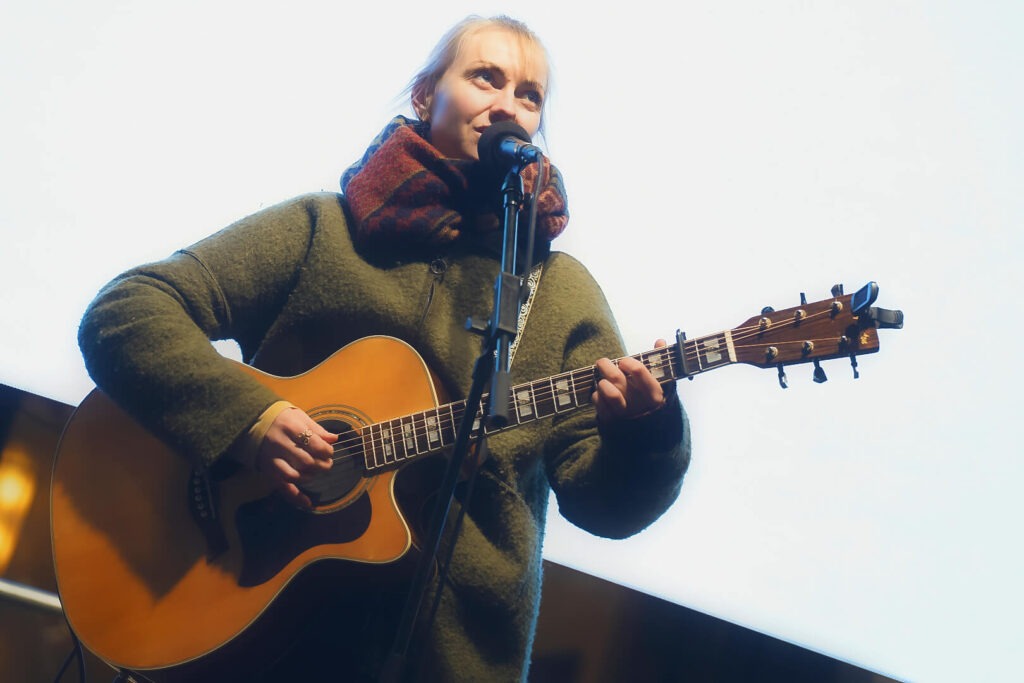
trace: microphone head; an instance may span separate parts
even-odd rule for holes
[[[488,168],[494,169],[501,166],[499,147],[502,141],[509,137],[514,137],[528,144],[531,143],[531,138],[523,127],[512,121],[501,121],[491,125],[483,131],[478,142],[478,157],[482,165]]]

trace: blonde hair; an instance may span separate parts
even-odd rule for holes
[[[437,85],[441,78],[456,59],[466,39],[475,34],[488,29],[501,29],[509,32],[517,37],[523,50],[528,46],[538,51],[543,56],[545,64],[550,72],[548,55],[544,45],[533,31],[523,22],[504,15],[487,18],[472,15],[461,21],[451,28],[439,41],[433,49],[424,65],[411,81],[406,90],[417,116],[425,120],[422,107],[428,107]],[[543,135],[543,114],[541,120],[541,131]],[[545,95],[544,104],[548,100]]]

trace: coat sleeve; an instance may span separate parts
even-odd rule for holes
[[[673,384],[665,385],[667,400],[662,408],[645,416],[599,424],[592,407],[557,418],[545,446],[545,463],[548,479],[557,499],[560,513],[572,523],[596,535],[612,538],[624,538],[639,532],[663,514],[677,498],[690,458],[690,426]],[[571,323],[565,337],[563,372],[593,365],[599,357],[617,358],[626,354],[605,297],[582,265],[576,264],[579,269],[570,296],[560,297],[572,305]]]
[[[315,201],[300,198],[257,213],[162,261],[131,269],[103,287],[87,310],[79,327],[79,343],[88,371],[98,386],[145,427],[181,453],[207,465],[223,454],[277,397],[235,362],[220,356],[210,340],[237,339],[246,358],[251,356],[287,299],[308,250],[316,218]]]

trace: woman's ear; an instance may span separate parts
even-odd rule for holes
[[[430,106],[432,99],[431,94],[425,94],[421,91],[413,91],[411,100],[414,111],[419,119],[424,122],[429,122],[430,116]]]

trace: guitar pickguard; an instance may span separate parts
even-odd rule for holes
[[[372,511],[369,495],[364,493],[349,505],[329,513],[316,513],[298,509],[277,496],[273,495],[241,505],[237,511],[235,522],[242,545],[243,564],[239,577],[239,586],[252,587],[269,580],[287,566],[293,559],[304,551],[317,546],[350,542],[362,536],[369,527]]]

